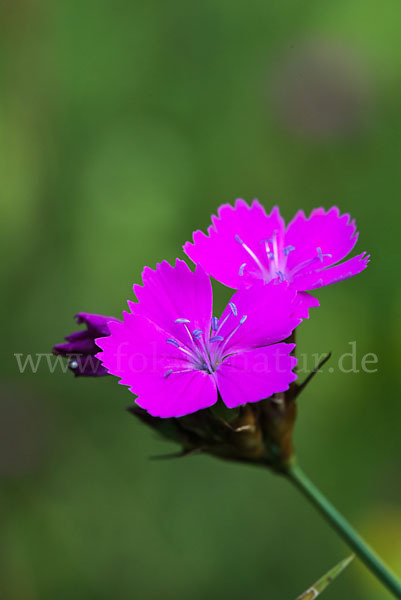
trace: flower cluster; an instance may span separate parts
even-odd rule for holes
[[[367,266],[370,257],[363,253],[344,261],[357,242],[356,223],[333,206],[328,212],[321,208],[315,209],[308,218],[300,210],[286,228],[277,206],[268,215],[256,199],[250,206],[243,200],[237,200],[234,206],[226,204],[220,207],[206,234],[196,230],[192,242],[184,244],[184,252],[197,265],[193,272],[182,259],[172,266],[164,260],[153,270],[145,266],[141,285],[134,285],[135,301],[128,301],[129,312],[124,312],[122,320],[84,313],[77,314],[78,321],[87,324],[87,329],[66,337],[68,343],[55,346],[54,352],[70,357],[70,368],[77,374],[88,375],[114,374],[137,398],[132,411],[157,429],[165,432],[168,425],[174,422],[174,438],[179,439],[186,451],[204,448],[218,455],[229,455],[231,431],[243,434],[241,440],[248,448],[240,456],[266,458],[265,444],[259,448],[255,440],[269,438],[290,453],[288,440],[295,415],[292,405],[296,395],[294,343],[296,328],[320,302],[308,292],[355,275]],[[220,317],[214,316],[210,276],[236,291]],[[82,369],[88,356],[98,362]],[[209,415],[219,412],[218,426]],[[252,430],[252,438],[245,439]]]

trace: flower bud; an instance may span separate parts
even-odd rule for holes
[[[108,374],[107,370],[95,356],[99,351],[98,346],[94,343],[96,338],[109,336],[110,332],[108,326],[109,321],[119,321],[113,317],[81,312],[74,316],[78,324],[85,324],[86,328],[75,332],[65,337],[66,343],[58,344],[53,347],[53,354],[64,356],[69,359],[68,368],[77,376],[102,376]]]

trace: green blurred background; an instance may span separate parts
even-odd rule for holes
[[[50,372],[43,362],[37,372],[19,374],[14,353],[45,353],[76,328],[72,316],[80,310],[119,316],[144,266],[181,255],[181,246],[196,228],[205,228],[219,203],[258,197],[268,209],[277,202],[287,220],[300,208],[337,205],[357,219],[360,235],[358,250],[371,252],[373,259],[366,272],[351,280],[318,292],[321,305],[299,331],[299,350],[310,355],[333,350],[334,357],[301,398],[295,446],[305,469],[396,569],[401,573],[400,384],[401,285],[399,276],[401,203],[401,8],[398,0],[287,1],[132,2],[96,0],[5,0],[1,2],[0,182],[3,376],[0,391],[0,593],[7,600],[151,599],[293,599],[349,551],[289,484],[266,472],[198,457],[174,461],[150,461],[150,456],[175,450],[123,410],[133,397],[112,378],[74,380],[72,373]],[[390,598],[356,562],[326,593],[327,600]],[[378,373],[340,373],[337,360],[356,340],[358,361],[371,351],[379,356]],[[228,292],[216,286],[216,304],[221,309]]]

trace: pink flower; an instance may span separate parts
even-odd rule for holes
[[[198,230],[193,233],[193,243],[187,242],[184,246],[184,252],[197,264],[201,264],[208,274],[230,287],[236,289],[251,285],[257,280],[268,282],[275,280],[286,281],[298,291],[303,292],[341,281],[355,275],[365,269],[369,261],[369,256],[363,253],[339,264],[353,249],[358,239],[355,223],[348,214],[341,215],[337,207],[330,208],[327,212],[322,208],[314,209],[308,219],[300,210],[286,228],[277,206],[268,215],[260,203],[255,199],[250,207],[243,199],[238,199],[233,207],[227,203],[218,209],[218,217],[212,216],[212,224],[208,229],[208,236]],[[319,304],[315,299],[303,293],[303,300],[310,306]]]
[[[210,279],[200,266],[193,273],[184,261],[177,260],[174,268],[165,260],[154,270],[146,267],[142,273],[143,286],[135,285],[134,289],[138,302],[128,302],[131,313],[125,312],[123,322],[109,322],[110,336],[95,341],[103,351],[96,355],[108,372],[120,378],[120,383],[129,387],[130,391],[138,396],[136,403],[155,417],[179,417],[214,405],[220,395],[227,407],[231,408],[268,397],[277,392],[285,391],[296,377],[292,371],[297,361],[290,354],[295,344],[277,343],[287,338],[301,320],[294,317],[299,302],[296,292],[284,284],[263,285],[260,281],[253,289],[243,289],[235,293],[219,320],[212,316],[212,291]]]

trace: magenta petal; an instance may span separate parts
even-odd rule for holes
[[[280,283],[273,281],[267,284],[258,281],[250,288],[244,288],[239,290],[232,296],[231,301],[224,311],[220,321],[222,325],[217,333],[227,340],[227,352],[238,349],[254,348],[285,340],[300,323],[301,319],[294,316],[299,300],[295,289],[285,283]],[[231,336],[232,328],[239,322],[233,318],[230,304],[234,305],[240,319],[246,315],[246,319]]]
[[[160,380],[150,387],[136,400],[137,404],[148,411],[152,416],[156,416],[164,418],[175,417],[180,417],[209,407],[215,404],[217,400],[217,390],[214,378],[210,375],[202,371],[194,371],[179,375],[171,375],[162,382]]]
[[[210,280],[201,266],[197,266],[195,272],[192,272],[184,261],[178,259],[174,268],[166,260],[159,264],[155,271],[146,266],[142,274],[143,286],[134,285],[134,291],[139,303],[128,301],[131,312],[148,318],[170,334],[174,338],[188,341],[188,334],[183,323],[175,323],[176,319],[185,319],[190,321],[187,325],[191,332],[198,329],[209,333],[212,311],[212,290]]]
[[[235,202],[235,208],[228,204],[222,205],[218,211],[218,216],[212,216],[213,225],[208,228],[208,236],[199,230],[193,233],[193,243],[187,242],[183,248],[188,257],[196,264],[201,264],[208,274],[231,288],[240,288],[244,282],[239,273],[241,265],[249,262],[250,258],[248,253],[236,239],[236,236],[243,240],[262,261],[266,261],[266,251],[262,241],[272,236],[275,231],[279,236],[284,234],[284,221],[280,215],[278,207],[274,207],[269,216],[267,215],[263,206],[255,199],[250,207],[244,200],[240,199]]]
[[[350,221],[350,216],[346,214],[340,215],[338,207],[332,207],[327,212],[322,208],[314,209],[308,219],[302,211],[298,212],[288,226],[285,235],[285,245],[295,248],[289,254],[287,262],[287,271],[295,270],[306,273],[335,263],[347,256],[354,247],[357,241],[355,221]],[[310,264],[310,258],[318,256],[318,251],[322,259]],[[304,262],[304,268],[299,269]]]
[[[306,292],[298,292],[298,296],[299,302],[294,312],[294,317],[302,319],[309,319],[309,308],[316,307],[320,306],[319,300],[313,296],[312,296]]]
[[[296,287],[300,290],[309,290],[318,288],[344,280],[357,274],[364,270],[369,262],[370,256],[365,253],[363,253],[342,263],[326,269],[305,275],[301,275],[296,281]]]
[[[215,404],[217,397],[216,385],[212,376],[202,371],[196,371],[179,349],[165,342],[169,335],[146,318],[124,312],[124,323],[110,323],[110,337],[100,338],[95,341],[104,352],[99,352],[96,356],[109,373],[120,378],[120,383],[129,387],[131,392],[139,396],[136,402],[154,416],[167,417],[181,416]]]
[[[296,364],[296,359],[289,354],[296,345],[282,343],[235,354],[227,358],[217,372],[217,385],[223,401],[229,409],[250,402],[255,402],[269,397],[273,394],[287,390],[290,383],[296,379],[296,375],[292,371]]]
[[[122,323],[110,323],[110,336],[98,338],[95,341],[98,347],[102,349],[96,356],[108,370],[112,374],[121,378],[124,385],[134,386],[138,381],[139,387],[135,393],[139,394],[141,390],[140,382],[145,378],[151,379],[161,376],[171,367],[180,368],[185,357],[176,347],[166,343],[169,334],[147,319],[143,317],[124,312]]]

